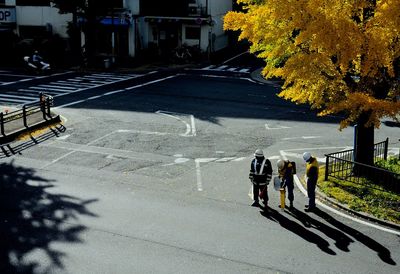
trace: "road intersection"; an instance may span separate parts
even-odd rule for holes
[[[18,141],[14,146],[25,144],[27,148],[10,158],[2,157],[0,164],[20,171],[25,169],[34,174],[27,179],[30,187],[53,186],[45,189],[46,198],[61,195],[55,200],[39,201],[48,204],[42,228],[54,225],[54,235],[63,234],[69,228],[77,232],[69,238],[50,240],[49,246],[33,246],[22,254],[23,259],[16,262],[21,266],[36,263],[38,272],[47,270],[60,273],[100,272],[105,273],[303,273],[396,273],[400,259],[398,235],[359,223],[324,209],[314,215],[301,212],[306,200],[298,187],[295,193],[295,212],[278,210],[278,194],[270,188],[271,210],[266,214],[249,206],[251,202],[247,195],[250,184],[247,177],[251,158],[255,148],[261,148],[272,161],[275,170],[277,159],[286,157],[297,162],[299,175],[304,173],[304,164],[300,158],[303,151],[309,150],[322,160],[325,153],[340,150],[352,145],[352,128],[338,132],[337,118],[319,118],[302,106],[295,106],[276,97],[276,87],[258,84],[242,79],[183,74],[153,74],[62,96],[56,102],[58,111],[64,118],[65,131],[59,132],[54,128],[54,137],[35,143],[33,139]],[[375,135],[379,140],[388,136],[392,141],[398,134],[397,128],[383,126]],[[62,221],[60,227],[55,226],[58,215],[76,210],[75,215]],[[7,230],[5,234],[18,243],[19,239]],[[17,225],[13,228],[19,231],[28,229]],[[391,147],[394,154],[398,144],[391,143]],[[58,206],[65,198],[70,202]],[[27,207],[25,214],[31,213]]]

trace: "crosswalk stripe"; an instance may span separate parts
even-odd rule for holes
[[[119,80],[123,79],[127,79],[129,77],[120,77],[116,76],[102,75],[97,75],[93,74],[89,76],[94,78],[101,79],[105,79],[103,78],[110,79],[115,79]]]
[[[222,66],[212,69],[214,70],[223,70],[229,66],[227,65],[222,65]]]
[[[71,90],[68,90],[56,88],[52,88],[42,87],[40,84],[39,86],[29,87],[30,89],[41,90],[45,92],[48,91],[58,91],[67,92]]]
[[[19,98],[24,99],[22,98],[28,99],[32,99],[33,97],[17,95],[3,94],[2,95],[1,93],[0,98]]]
[[[2,94],[0,92],[0,102],[6,103],[13,106],[15,104],[20,105],[39,100],[39,93],[42,92],[54,96],[60,96],[102,86],[105,85],[119,82],[133,78],[141,77],[138,75],[126,74],[124,75],[109,73],[96,73],[80,77],[76,77],[64,80],[60,80],[44,84],[37,85],[12,91],[8,91]],[[0,85],[9,84],[10,82],[0,82]]]
[[[234,71],[238,68],[235,67],[234,67],[227,69],[227,71]]]
[[[30,93],[32,93],[38,96],[39,92],[40,91],[35,90],[25,89],[18,89],[19,92]]]
[[[202,68],[202,70],[208,70],[213,68],[217,66],[214,65],[212,65]]]
[[[78,89],[74,87],[69,87],[57,85],[47,85],[43,84],[38,86],[41,86],[39,87],[54,88],[60,88],[64,90],[66,89],[69,90],[74,90]]]
[[[56,83],[65,85],[69,86],[80,87],[87,87],[96,86],[96,84],[86,83],[82,84],[76,83],[71,83],[64,81],[58,81],[54,83]]]
[[[21,103],[28,102],[25,100],[21,100],[17,99],[9,98],[8,97],[4,98],[0,96],[0,101],[12,102]]]
[[[239,72],[248,72],[251,70],[249,68],[246,68],[239,70]]]

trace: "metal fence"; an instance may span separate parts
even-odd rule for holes
[[[360,163],[354,161],[354,149],[327,154],[326,153],[325,180],[331,177],[347,181],[354,183],[361,184],[367,180],[383,187],[386,189],[400,193],[400,174],[395,173],[381,168]],[[386,160],[388,151],[388,139],[374,145],[374,161],[382,159]]]
[[[21,109],[10,112],[3,113],[2,111],[0,114],[0,132],[2,136],[7,136],[6,127],[7,125],[16,121],[21,121],[22,125],[17,126],[23,126],[27,128],[29,127],[28,120],[28,116],[35,114],[36,116],[40,111],[44,120],[51,119],[51,108],[53,105],[53,97],[46,95],[42,93],[39,93],[39,101],[32,103],[23,105]]]

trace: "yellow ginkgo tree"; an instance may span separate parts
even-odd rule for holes
[[[300,104],[305,103],[318,110],[320,115],[340,113],[346,118],[339,124],[341,129],[353,123],[357,124],[356,136],[356,161],[372,164],[373,158],[374,128],[379,126],[382,117],[391,117],[395,119],[400,110],[399,94],[400,46],[400,0],[237,0],[244,10],[228,12],[224,18],[224,29],[240,31],[239,39],[247,39],[251,44],[250,51],[267,61],[262,73],[266,78],[277,77],[284,79],[285,81],[279,96]]]

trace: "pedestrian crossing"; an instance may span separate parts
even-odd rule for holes
[[[205,71],[220,71],[240,73],[249,73],[254,69],[251,67],[242,67],[238,66],[222,65],[209,65],[209,66],[201,68],[200,70]]]
[[[34,102],[38,100],[40,91],[54,97],[61,96],[77,92],[80,92],[91,89],[139,77],[141,75],[135,74],[100,73],[93,73],[85,75],[73,77],[63,80],[57,80],[22,88],[15,90],[0,91],[0,105],[17,106]]]

